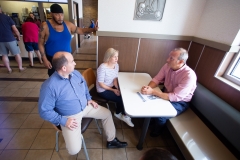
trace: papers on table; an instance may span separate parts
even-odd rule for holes
[[[137,93],[144,103],[145,102],[149,100],[152,100],[159,99],[159,97],[152,95],[146,95],[142,94],[139,92],[137,92]]]

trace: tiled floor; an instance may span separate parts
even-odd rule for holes
[[[86,158],[82,149],[76,156],[70,156],[67,152],[63,138],[61,134],[59,139],[60,151],[58,152],[55,151],[55,130],[50,123],[45,121],[38,116],[38,96],[40,87],[43,81],[48,77],[46,69],[36,60],[34,68],[29,68],[23,73],[18,72],[16,61],[11,59],[11,65],[13,70],[13,74],[8,74],[6,68],[2,67],[0,69],[0,159],[3,160],[56,160],[65,159],[78,160]],[[100,135],[94,122],[94,120],[84,134],[84,136],[89,155],[91,160],[138,160],[141,156],[143,152],[150,148],[159,147],[164,148],[170,151],[179,159],[184,159],[181,153],[167,129],[165,131],[163,135],[156,138],[150,137],[148,132],[144,145],[144,149],[140,151],[136,149],[137,142],[140,135],[143,119],[134,118],[133,122],[136,126],[133,128],[129,127],[124,123],[113,117],[117,132],[117,137],[121,140],[128,141],[128,147],[120,149],[106,149],[106,139],[104,135]],[[91,39],[86,40],[82,46],[74,56],[77,64],[75,68],[81,72],[85,69],[90,67],[96,69],[96,38],[92,37]],[[28,60],[23,60],[23,66],[28,67]],[[112,112],[115,111],[114,104],[110,104]]]

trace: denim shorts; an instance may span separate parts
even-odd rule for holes
[[[0,42],[0,53],[3,55],[8,55],[9,53],[10,51],[11,53],[11,54],[15,55],[20,54],[20,50],[18,44],[18,42],[16,41],[12,41],[10,42]]]
[[[25,48],[28,52],[31,51],[35,50],[39,50],[38,47],[38,43],[32,42],[24,42]]]

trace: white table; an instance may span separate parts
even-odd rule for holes
[[[162,98],[152,100],[148,100],[144,102],[143,101],[137,93],[139,91],[140,93],[141,88],[143,85],[147,85],[152,79],[150,75],[146,73],[141,73],[123,72],[119,72],[118,77],[118,81],[124,106],[125,111],[128,116],[133,117],[145,117],[141,135],[137,147],[140,151],[143,147],[142,147],[147,131],[151,117],[172,117],[176,116],[177,112],[174,107],[173,107],[169,101],[161,99]],[[157,86],[154,90],[160,90]]]

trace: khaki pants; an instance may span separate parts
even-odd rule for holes
[[[90,118],[101,119],[103,128],[107,137],[107,141],[111,141],[115,138],[116,130],[113,121],[111,113],[109,110],[101,106],[98,106],[98,108],[94,108],[90,105],[89,105],[81,112],[77,114],[69,116],[65,116],[67,117],[70,118],[75,118],[78,123],[78,127],[76,129],[72,130],[71,130],[66,127],[61,125],[62,129],[62,133],[66,144],[66,147],[70,155],[74,155],[78,153],[81,149],[82,144],[81,137],[81,122],[83,117]]]

